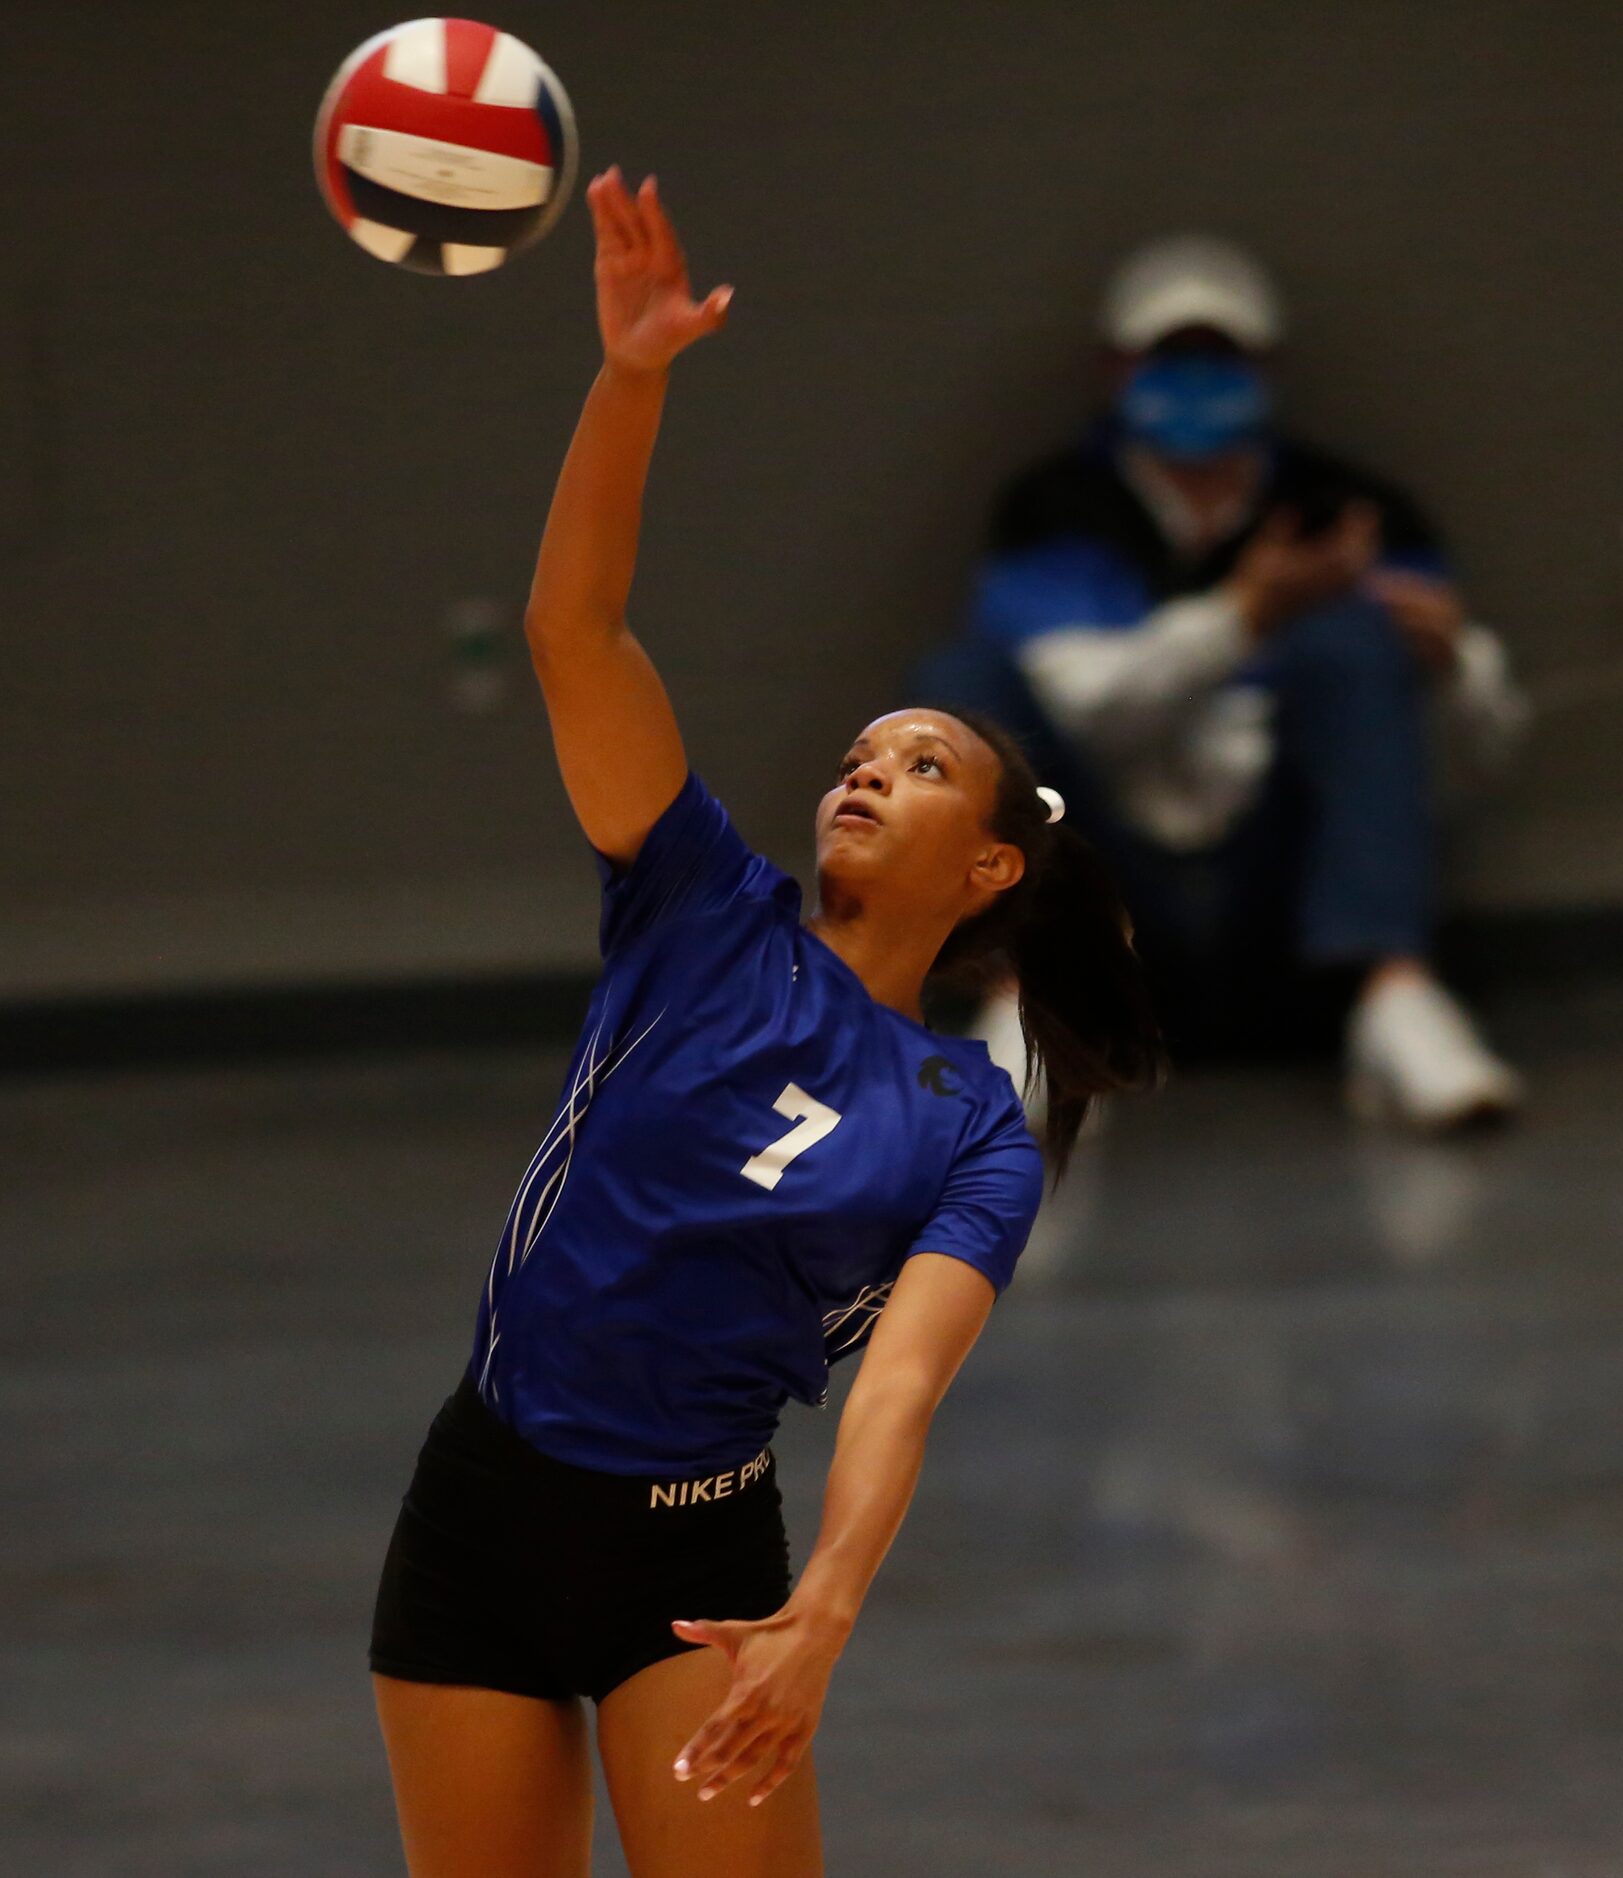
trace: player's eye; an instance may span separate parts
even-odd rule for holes
[[[945,776],[945,771],[938,758],[931,755],[922,755],[915,759],[912,767],[916,770],[922,771],[927,768],[938,775]]]
[[[839,763],[837,774],[839,779],[843,780],[851,774],[859,765],[854,757],[848,756]]]

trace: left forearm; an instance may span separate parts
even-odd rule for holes
[[[826,1487],[818,1539],[790,1602],[790,1607],[816,1619],[842,1638],[851,1629],[870,1585],[902,1522],[920,1474],[933,1406],[914,1391],[864,1391],[860,1376],[842,1416]]]
[[[817,1542],[797,1587],[783,1608],[762,1621],[676,1623],[681,1639],[722,1649],[733,1667],[729,1695],[680,1752],[676,1778],[697,1780],[704,1799],[766,1760],[771,1766],[750,1797],[754,1805],[788,1777],[815,1732],[830,1678],[869,1587],[899,1528],[918,1479],[932,1414],[988,1316],[995,1291],[987,1276],[957,1257],[924,1251],[908,1256],[872,1336],[841,1418]]]
[[[869,1586],[901,1523],[920,1471],[930,1416],[929,1398],[907,1390],[864,1388],[860,1374],[841,1419],[817,1543],[788,1604],[765,1620],[746,1623],[677,1622],[673,1628],[683,1641],[714,1646],[729,1655],[733,1680],[727,1698],[683,1748],[673,1767],[677,1780],[697,1782],[701,1801],[755,1768],[768,1767],[751,1796],[754,1805],[788,1777],[815,1732],[829,1683]]]

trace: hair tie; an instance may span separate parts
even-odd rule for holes
[[[1047,809],[1046,821],[1050,824],[1057,823],[1063,818],[1065,811],[1065,802],[1059,792],[1046,786],[1037,786],[1036,793]]]

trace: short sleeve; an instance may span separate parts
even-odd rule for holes
[[[961,1150],[951,1168],[934,1213],[909,1246],[907,1256],[930,1251],[960,1259],[982,1272],[1000,1295],[1011,1280],[1040,1203],[1043,1179],[1043,1159],[1018,1107],[1011,1105],[985,1137]]]
[[[719,909],[742,897],[780,898],[798,911],[799,889],[790,878],[746,845],[720,802],[691,771],[676,797],[655,823],[629,867],[620,868],[599,852],[596,856],[603,887],[599,945],[604,958],[664,922],[683,915]]]

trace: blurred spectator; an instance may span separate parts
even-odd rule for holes
[[[1251,258],[1222,242],[1193,236],[1155,242],[1129,258],[1109,286],[1102,311],[1107,409],[1077,443],[1019,477],[998,501],[966,639],[932,656],[915,676],[923,696],[992,709],[1026,740],[1040,772],[1115,863],[1161,992],[1175,1046],[1225,1048],[1300,1039],[1330,1012],[1344,1025],[1349,1098],[1357,1111],[1436,1129],[1514,1108],[1520,1085],[1430,967],[1442,810],[1502,765],[1527,716],[1497,637],[1468,617],[1437,534],[1404,492],[1274,428],[1274,363],[1284,324],[1272,285]],[[981,1034],[1019,1077],[1024,1061],[1010,998],[981,1013]]]

